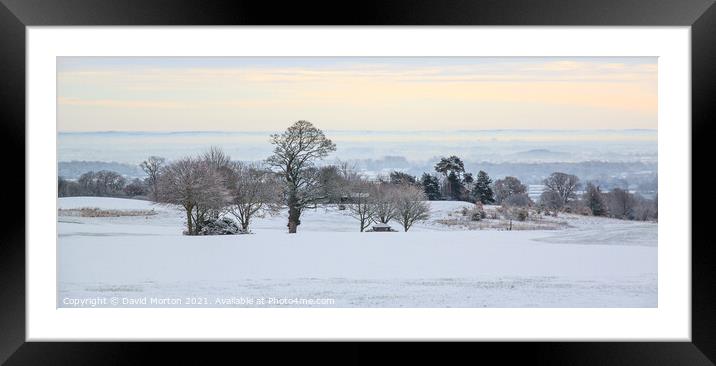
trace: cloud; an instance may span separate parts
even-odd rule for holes
[[[96,107],[119,108],[146,108],[173,109],[186,108],[190,106],[187,104],[175,101],[162,101],[140,100],[123,100],[101,99],[84,99],[78,98],[58,97],[58,104],[65,106],[83,106]]]
[[[108,85],[135,90],[165,90],[206,85],[227,85],[238,83],[284,83],[349,82],[363,80],[394,82],[464,82],[497,81],[511,82],[572,81],[578,82],[601,81],[623,82],[648,81],[656,78],[656,65],[629,64],[613,62],[561,61],[535,62],[527,61],[511,64],[478,63],[438,66],[434,65],[392,64],[369,63],[365,64],[312,67],[283,66],[269,67],[240,67],[236,68],[224,67],[214,68],[206,67],[158,68],[154,65],[146,68],[119,69],[95,71],[61,71],[58,76],[61,83],[81,82],[99,86]]]
[[[609,124],[626,128],[643,127],[651,120],[656,128],[657,96],[657,63],[646,60],[598,59],[550,60],[518,57],[486,60],[479,58],[419,58],[395,59],[391,62],[368,59],[341,63],[297,61],[287,57],[278,61],[239,66],[175,65],[163,67],[159,61],[146,65],[129,67],[115,64],[65,70],[58,68],[58,104],[75,118],[72,125],[90,124],[106,115],[125,116],[129,119],[146,119],[169,130],[178,120],[202,120],[204,124],[238,120],[267,121],[319,116],[323,119],[350,128],[362,126],[369,117],[381,128],[390,129],[405,126],[400,120],[420,119],[420,115],[431,114],[449,124],[471,126],[470,118],[477,118],[488,109],[490,118],[504,124],[504,129],[519,124],[516,118],[524,118],[521,111],[538,111],[558,126],[583,121],[585,128],[593,128],[595,111],[609,112]],[[63,113],[57,120],[61,125],[69,114]],[[569,117],[561,112],[570,108]],[[117,123],[124,123],[118,118],[112,118]]]

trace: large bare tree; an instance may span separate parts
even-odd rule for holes
[[[331,152],[335,151],[336,147],[334,143],[325,136],[323,132],[308,121],[301,120],[296,122],[281,134],[273,134],[270,141],[274,148],[273,154],[267,160],[268,165],[278,170],[282,177],[285,184],[286,194],[286,203],[288,207],[288,233],[296,233],[302,210],[308,207],[314,207],[323,198],[318,185],[319,178],[318,171],[315,167],[315,162],[326,157]]]
[[[579,186],[579,178],[574,175],[558,172],[554,172],[543,181],[546,191],[553,193],[552,197],[557,197],[558,199],[556,203],[558,208],[561,209],[567,204],[570,199],[576,198],[575,192]]]
[[[279,208],[281,200],[281,187],[275,173],[256,164],[237,163],[231,163],[231,170],[227,186],[229,187],[231,196],[228,208],[228,212],[234,216],[239,222],[244,231],[248,231],[251,219],[255,217],[262,217],[268,214],[273,214],[277,212]]]
[[[200,159],[215,173],[219,175],[219,177],[229,191],[231,187],[229,185],[232,173],[232,164],[231,157],[223,151],[220,147],[212,146],[200,156]],[[206,213],[208,218],[214,220],[218,219],[222,212],[222,208],[209,208]]]
[[[186,213],[187,235],[197,235],[206,219],[206,214],[212,210],[219,210],[227,204],[229,198],[222,175],[203,159],[189,158],[184,158],[170,164],[164,168],[158,178],[158,202],[182,206]]]
[[[409,184],[407,185],[401,185],[399,190],[396,191],[396,198],[395,202],[396,212],[395,220],[399,222],[403,227],[406,233],[415,222],[429,219],[430,207],[426,201],[426,197],[423,191],[418,187]]]
[[[150,156],[144,161],[139,165],[147,175],[147,179],[146,180],[149,186],[150,196],[152,200],[157,201],[158,199],[157,183],[161,168],[165,163],[165,159],[161,157],[155,156]]]

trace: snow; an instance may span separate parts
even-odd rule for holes
[[[143,201],[115,198],[74,197],[59,199],[59,208],[97,207],[102,209],[155,210],[157,215],[117,217],[58,217],[58,307],[74,306],[66,299],[109,298],[129,299],[164,298],[181,299],[180,304],[121,304],[117,306],[316,306],[349,307],[657,307],[657,249],[656,224],[567,215],[554,219],[569,222],[567,230],[531,231],[461,230],[434,222],[470,205],[463,202],[431,202],[431,219],[418,224],[408,232],[360,233],[357,221],[335,207],[306,210],[297,235],[286,234],[286,214],[255,220],[248,235],[187,237],[182,235],[184,215],[180,210]],[[215,302],[227,298],[270,298],[335,299],[331,305],[264,305]],[[191,304],[187,296],[207,299],[208,304]]]

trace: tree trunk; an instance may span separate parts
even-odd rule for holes
[[[197,235],[201,228],[205,222],[205,216],[206,212],[201,211],[198,206],[195,206],[196,214],[194,218],[193,224],[193,228],[194,232],[193,235]]]
[[[187,231],[188,235],[192,235],[194,234],[193,231],[192,219],[191,210],[193,209],[186,209],[187,219]]]
[[[249,220],[247,219],[243,220],[241,222],[242,229],[247,232],[248,232],[249,222]]]
[[[290,190],[287,201],[289,211],[288,224],[288,233],[296,233],[298,224],[300,226],[300,216],[301,212],[295,190],[295,188]]]
[[[296,233],[297,231],[297,226],[300,225],[300,210],[294,206],[289,206],[288,230],[289,233]]]
[[[158,190],[156,182],[152,182],[150,185],[151,196],[153,201],[156,202],[159,200],[158,194]]]

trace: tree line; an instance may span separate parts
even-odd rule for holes
[[[271,143],[274,147],[273,154],[262,164],[247,165],[233,160],[218,148],[213,148],[201,156],[180,159],[164,166],[156,166],[150,162],[164,160],[148,159],[143,166],[153,166],[148,178],[153,201],[181,206],[186,213],[186,234],[197,235],[216,225],[216,221],[229,225],[220,218],[230,213],[241,225],[241,230],[248,231],[252,218],[276,213],[280,207],[288,207],[287,228],[289,233],[296,233],[305,209],[315,208],[322,203],[339,203],[349,207],[349,214],[360,222],[360,231],[364,231],[371,222],[387,223],[392,219],[400,223],[406,232],[415,222],[426,218],[429,210],[422,190],[412,185],[375,182],[367,180],[346,164],[317,167],[316,162],[324,158],[336,149],[336,145],[320,130],[307,121],[298,121],[281,134],[271,135]]]
[[[323,203],[337,203],[347,207],[349,214],[359,221],[360,231],[364,231],[371,222],[389,223],[391,219],[401,224],[404,231],[408,231],[415,222],[427,218],[429,207],[425,202],[426,198],[420,188],[410,184],[371,181],[363,177],[345,163],[319,167],[315,164],[335,150],[336,146],[322,131],[307,121],[298,121],[281,134],[271,135],[270,141],[274,148],[273,153],[261,164],[247,164],[234,161],[219,148],[212,148],[202,155],[180,159],[169,163],[160,158],[151,158],[141,164],[149,176],[146,180],[151,199],[159,203],[181,206],[186,214],[186,235],[197,235],[222,231],[232,224],[225,219],[229,214],[241,224],[241,231],[248,232],[252,218],[278,213],[281,207],[287,207],[287,232],[296,233],[301,221],[302,213]]]
[[[542,181],[544,188],[536,203],[529,197],[528,187],[515,177],[509,176],[493,181],[485,171],[479,171],[475,179],[471,173],[465,171],[463,161],[458,156],[442,157],[435,167],[436,174],[423,173],[420,179],[403,172],[394,172],[390,174],[390,181],[409,182],[421,186],[428,200],[454,200],[472,202],[482,205],[494,204],[513,208],[517,207],[530,208],[556,216],[561,212],[565,212],[630,220],[658,220],[658,194],[652,200],[631,192],[624,188],[616,188],[604,193],[597,184],[590,182],[583,184],[576,175],[556,171]]]
[[[248,232],[252,218],[275,214],[283,207],[287,208],[287,232],[296,234],[304,211],[322,204],[337,204],[357,220],[359,231],[365,231],[372,224],[388,224],[395,221],[407,232],[417,221],[428,219],[430,209],[425,200],[455,200],[472,202],[480,205],[495,204],[507,207],[525,207],[557,215],[560,211],[637,220],[656,219],[656,202],[620,189],[603,192],[589,181],[580,195],[581,184],[576,176],[556,171],[544,180],[545,190],[536,203],[528,195],[527,187],[515,177],[507,177],[493,181],[485,171],[479,171],[476,177],[465,170],[463,161],[458,156],[443,157],[435,165],[433,174],[425,173],[419,178],[401,171],[392,171],[389,176],[372,179],[363,176],[347,162],[320,166],[316,164],[337,149],[336,145],[309,121],[298,121],[282,133],[269,136],[274,151],[264,162],[251,164],[235,161],[216,146],[198,156],[192,156],[168,162],[164,158],[153,156],[139,164],[147,176],[144,180],[136,179],[129,181],[112,171],[86,172],[76,182],[58,178],[58,196],[76,196],[145,197],[155,202],[180,206],[186,212],[186,235]]]

